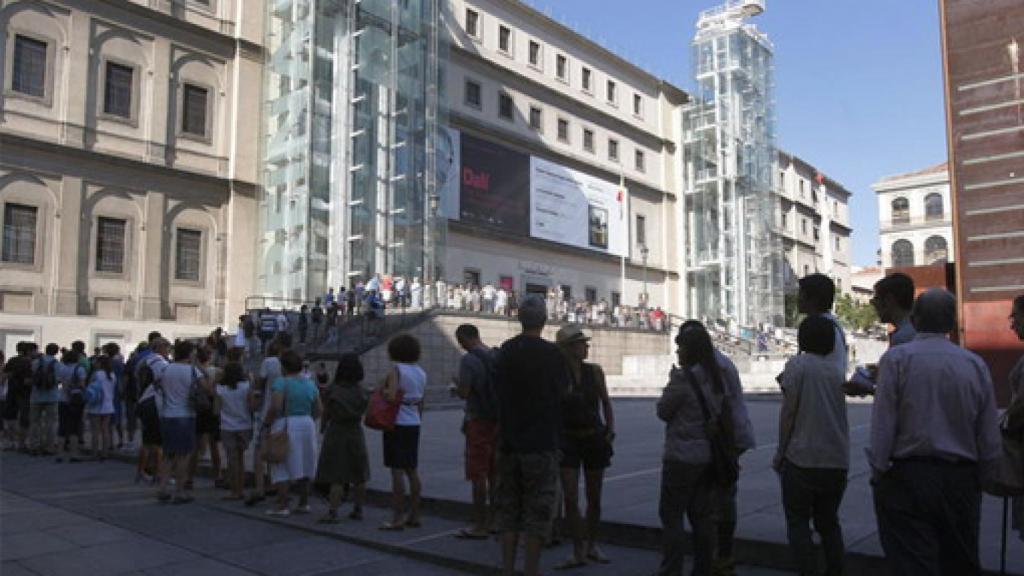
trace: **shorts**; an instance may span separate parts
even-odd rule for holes
[[[561,448],[562,455],[560,461],[560,468],[578,469],[581,465],[586,470],[596,470],[605,469],[610,466],[610,459],[613,453],[612,447],[603,431],[583,436],[577,437],[566,435],[562,437]]]
[[[148,399],[139,403],[136,411],[141,425],[143,445],[150,446],[161,446],[160,420],[155,400],[153,399]]]
[[[196,448],[196,428],[195,417],[180,417],[176,418],[160,418],[160,432],[164,454],[168,456],[186,456],[192,453]]]
[[[31,424],[30,413],[30,392],[20,393],[13,393],[9,391],[7,397],[5,407],[4,419],[10,421],[17,421],[20,428],[25,430],[29,429]]]
[[[65,439],[74,436],[80,438],[83,436],[83,423],[84,407],[75,408],[70,403],[64,402],[58,403],[58,436]]]
[[[388,468],[406,470],[418,468],[418,449],[420,430],[420,426],[416,425],[410,426],[396,425],[392,431],[383,431],[383,448],[384,466]]]
[[[220,415],[212,412],[205,412],[196,416],[196,431],[197,435],[209,435],[211,442],[219,442],[221,429],[220,426]]]
[[[495,456],[497,441],[497,423],[493,421],[474,419],[465,421],[466,448],[465,453],[465,478],[470,481],[485,480],[493,476],[496,472],[495,463]]]
[[[230,454],[236,452],[244,452],[250,443],[252,436],[252,430],[220,430],[220,438],[226,453]]]
[[[523,454],[503,452],[499,450],[496,457],[497,479],[494,500],[498,528],[504,532],[524,532],[530,536],[544,539],[549,536],[556,506],[558,477],[558,463],[555,451]]]

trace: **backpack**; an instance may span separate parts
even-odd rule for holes
[[[498,420],[498,402],[496,386],[497,382],[497,349],[483,350],[475,348],[467,352],[478,359],[484,365],[485,378],[482,386],[476,390],[478,400],[479,418],[485,420],[494,421]]]
[[[57,384],[54,365],[56,360],[51,358],[47,363],[47,357],[43,357],[40,361],[41,365],[34,375],[34,387],[41,390],[51,390],[56,388]]]

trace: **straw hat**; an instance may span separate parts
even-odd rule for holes
[[[575,324],[572,324],[561,327],[558,331],[555,338],[557,346],[567,346],[581,341],[588,342],[591,338],[584,334],[582,326]]]

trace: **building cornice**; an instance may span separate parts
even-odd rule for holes
[[[930,174],[911,176],[903,178],[879,181],[870,186],[877,194],[881,194],[919,188],[941,185],[949,186],[949,176],[947,172],[939,172]]]

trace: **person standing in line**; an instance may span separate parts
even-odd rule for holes
[[[45,354],[36,360],[33,385],[30,396],[32,449],[34,455],[51,456],[55,453],[54,438],[57,416],[56,412],[60,393],[57,383],[57,355],[60,349],[56,343],[49,343],[45,348]]]
[[[684,513],[690,523],[692,531],[694,562],[692,573],[697,576],[711,575],[714,555],[715,523],[712,511],[715,492],[711,470],[711,451],[702,404],[706,406],[715,423],[720,420],[727,405],[724,379],[709,335],[702,324],[679,331],[675,339],[679,366],[672,369],[669,382],[657,404],[657,417],[666,423],[659,505],[659,514],[663,531],[663,556],[658,572],[659,576],[682,576],[684,563],[683,530]]]
[[[893,273],[875,283],[873,288],[874,294],[870,301],[880,320],[893,326],[894,330],[888,336],[889,348],[910,342],[915,338],[916,332],[910,319],[910,315],[914,300],[915,286],[912,278],[902,273]],[[858,368],[844,387],[848,396],[860,396],[873,395],[877,378],[876,366],[866,368]]]
[[[322,339],[323,336],[322,329],[324,318],[324,310],[318,297],[315,301],[310,313],[310,321],[312,330],[311,339],[314,343],[319,343]]]
[[[266,514],[274,516],[287,516],[292,513],[307,514],[311,511],[308,501],[310,490],[310,481],[315,477],[318,454],[317,433],[315,420],[322,414],[322,406],[316,385],[309,379],[300,376],[303,366],[302,357],[292,349],[282,353],[279,359],[282,375],[271,384],[271,403],[264,426],[269,435],[288,430],[288,451],[284,462],[271,463],[271,477],[277,492],[276,507],[268,510]],[[299,502],[294,510],[289,510],[289,493],[293,482],[299,483]]]
[[[216,398],[215,387],[220,377],[220,370],[211,363],[212,355],[210,348],[199,346],[195,352],[195,365],[200,370],[209,386],[197,392],[209,395],[208,407],[201,410],[196,407],[196,450],[192,452],[189,463],[189,470],[187,484],[188,489],[193,489],[199,458],[209,449],[214,486],[218,488],[224,488],[228,486],[223,477],[223,470],[221,456],[221,441],[220,437],[221,425],[220,416],[216,409]]]
[[[165,338],[151,335],[147,348],[138,360],[134,368],[134,374],[139,393],[138,415],[141,427],[142,445],[140,449],[135,482],[156,480],[162,467],[162,441],[160,433],[160,411],[164,398],[164,394],[160,379],[165,368],[169,365],[168,358],[170,343]]]
[[[16,446],[18,451],[27,453],[29,436],[31,424],[30,411],[30,400],[33,383],[33,373],[32,368],[34,352],[38,347],[34,342],[22,341],[15,346],[17,355],[9,359],[4,367],[4,371],[7,377],[8,390],[5,419],[15,430]]]
[[[308,307],[306,304],[302,304],[298,316],[297,327],[299,342],[300,346],[305,346],[309,325],[309,316]]]
[[[426,384],[426,374],[418,364],[422,349],[417,339],[409,334],[399,334],[388,342],[388,354],[395,367],[388,374],[382,388],[384,398],[391,402],[400,401],[400,406],[393,430],[384,432],[382,437],[384,465],[390,469],[392,480],[392,520],[380,526],[381,530],[400,530],[406,527],[415,528],[421,525],[420,509],[422,486],[418,471],[418,453],[424,392]],[[407,478],[409,486],[407,507],[405,484]]]
[[[472,486],[473,519],[471,527],[461,529],[455,536],[467,539],[487,539],[492,522],[493,500],[495,484],[495,455],[497,439],[497,405],[494,379],[496,360],[495,353],[482,342],[477,327],[471,324],[464,324],[457,327],[455,334],[458,344],[467,353],[460,358],[459,375],[453,379],[454,393],[466,402],[463,429],[465,436],[465,476]]]
[[[1024,354],[1009,374],[1008,383],[1011,394],[1011,401],[1007,411],[1007,422],[1015,425],[1019,422],[1024,422]],[[1010,327],[1019,341],[1024,341],[1024,294],[1016,297],[1013,302],[1010,317]],[[1024,542],[1024,497],[1019,496],[1012,499],[1012,527],[1018,530],[1020,538]],[[1024,430],[1018,431],[1020,441],[1024,442]]]
[[[263,349],[266,349],[278,333],[278,323],[276,317],[268,307],[259,313],[259,327],[261,344]]]
[[[527,576],[537,576],[543,543],[550,533],[556,506],[559,438],[561,422],[561,399],[568,387],[569,377],[565,358],[557,346],[543,339],[541,334],[548,317],[547,306],[544,297],[530,294],[519,302],[518,317],[523,333],[504,342],[499,350],[496,371],[499,429],[495,502],[497,524],[502,536],[503,576],[515,574],[515,562],[520,537],[525,536],[526,548],[523,573]]]
[[[615,425],[614,413],[607,389],[604,372],[598,364],[584,362],[589,354],[590,338],[585,335],[581,326],[572,324],[561,328],[556,335],[556,343],[565,357],[569,372],[569,385],[561,403],[562,423],[560,472],[567,522],[574,546],[573,555],[556,567],[562,569],[584,566],[588,560],[600,563],[609,563],[608,559],[595,542],[601,516],[601,502],[604,472],[610,464]],[[581,466],[584,472],[585,497],[587,502],[585,517],[581,517],[579,509],[579,480]]]
[[[834,347],[828,358],[841,370],[845,378],[848,368],[848,362],[847,345],[844,331],[837,319],[831,312],[833,306],[835,294],[835,282],[824,274],[814,273],[799,279],[798,306],[799,312],[808,316],[822,316],[830,320],[834,327]]]
[[[329,485],[328,510],[325,516],[319,519],[318,523],[333,524],[338,522],[337,512],[347,487],[351,485],[354,491],[353,508],[348,517],[354,520],[362,520],[367,483],[370,477],[369,461],[362,421],[368,406],[369,396],[360,384],[364,377],[364,371],[358,355],[348,352],[339,359],[333,383],[325,394],[324,418],[326,425],[317,468],[316,483]]]
[[[7,381],[7,375],[2,369],[5,364],[5,353],[0,349],[0,450],[6,450],[10,442],[9,433],[12,429],[7,425],[6,418]]]
[[[192,398],[193,390],[198,387],[198,393],[209,393],[212,387],[204,373],[193,364],[195,348],[191,341],[179,340],[174,345],[173,362],[165,368],[159,378],[162,400],[160,408],[160,431],[164,456],[163,465],[160,471],[160,488],[157,496],[159,501],[180,504],[191,502],[193,498],[187,481],[191,455],[196,448],[196,413]],[[173,474],[176,480],[173,500],[169,488],[169,480]]]
[[[61,463],[66,457],[70,463],[79,462],[79,441],[83,435],[83,417],[85,404],[84,399],[85,395],[84,390],[88,374],[86,369],[80,364],[80,353],[74,350],[64,352],[57,374],[61,385],[61,394],[58,401],[58,443],[63,452],[57,456],[56,461]]]
[[[822,316],[810,316],[801,323],[798,332],[800,354],[788,361],[782,376],[783,401],[781,409],[778,446],[772,466],[781,476],[783,503],[786,518],[789,544],[801,576],[809,576],[819,574],[810,525],[813,519],[814,529],[819,533],[825,554],[827,576],[843,575],[844,542],[838,512],[846,488],[849,463],[849,430],[845,398],[842,388],[845,379],[834,364],[826,359],[834,345],[832,322]]]
[[[226,454],[227,482],[232,492],[223,500],[243,500],[245,472],[244,461],[244,453],[251,440],[252,434],[252,416],[255,405],[251,387],[244,368],[240,363],[229,361],[224,368],[222,376],[216,387],[217,403],[220,416],[221,437]]]
[[[112,449],[112,438],[111,421],[115,411],[114,404],[116,399],[117,379],[113,369],[113,363],[111,358],[104,353],[94,358],[92,371],[87,387],[89,400],[86,405],[86,413],[89,417],[90,424],[92,457],[100,461],[104,460]]]
[[[256,389],[254,391],[254,401],[256,405],[253,427],[255,437],[252,457],[254,478],[254,487],[252,492],[245,502],[246,506],[252,506],[265,499],[265,489],[267,466],[265,459],[265,445],[267,438],[266,416],[270,406],[271,396],[270,389],[273,383],[283,376],[280,360],[279,356],[291,349],[291,335],[283,332],[270,345],[267,356],[263,361],[259,369]]]
[[[933,288],[918,296],[910,317],[918,334],[912,342],[891,348],[880,360],[878,384],[872,413],[869,455],[879,536],[891,574],[979,574],[980,483],[1002,451],[992,381],[988,367],[978,356],[950,342],[946,335],[956,328],[956,298],[945,289]]]

